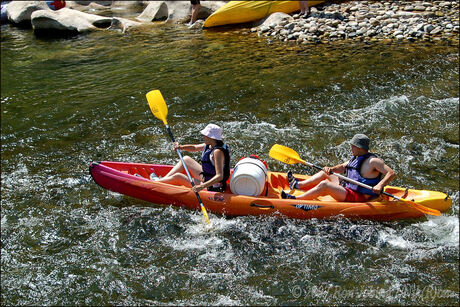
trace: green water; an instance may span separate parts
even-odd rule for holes
[[[376,45],[354,44],[318,45],[303,47],[268,42],[263,38],[241,34],[239,30],[191,31],[181,26],[153,26],[129,33],[104,32],[63,39],[38,39],[31,31],[1,26],[1,266],[2,304],[51,305],[179,305],[216,304],[224,305],[387,304],[458,305],[459,203],[459,62],[457,46],[409,44]],[[428,217],[420,220],[383,223],[364,221],[298,221],[285,219],[245,217],[233,218],[211,215],[213,231],[205,231],[200,212],[153,205],[104,190],[95,184],[88,173],[89,162],[103,160],[170,164],[178,162],[162,123],[152,117],[144,95],[152,89],[160,89],[169,107],[168,121],[176,138],[181,142],[201,141],[198,131],[210,122],[221,125],[232,150],[232,166],[243,156],[258,154],[267,161],[271,170],[287,171],[289,167],[269,158],[268,151],[275,142],[296,149],[302,158],[320,165],[334,165],[350,158],[348,139],[359,132],[371,135],[373,150],[399,174],[393,185],[450,192],[455,206],[440,218]],[[294,172],[313,172],[300,166],[292,166]]]

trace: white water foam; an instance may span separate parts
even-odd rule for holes
[[[427,251],[440,248],[441,249],[452,247],[458,247],[459,243],[459,221],[457,217],[451,216],[443,216],[439,217],[428,217],[428,220],[423,222],[413,224],[401,229],[396,230],[388,227],[379,231],[378,245],[381,246],[389,245],[393,248],[403,250],[409,250],[420,256],[424,254]],[[416,238],[422,235],[426,238],[426,240],[420,240]]]
[[[2,172],[2,188],[10,189],[19,188],[20,190],[27,189],[30,185],[31,183],[28,170],[26,166],[23,162],[19,162],[19,163],[14,171],[10,173],[6,173]]]
[[[428,221],[415,225],[426,234],[433,240],[435,245],[442,246],[459,247],[459,220],[457,216],[444,216],[438,217],[432,216],[428,216]]]
[[[393,229],[389,228],[390,229],[381,230],[379,233],[379,240],[378,244],[381,245],[388,244],[394,248],[399,249],[406,250],[414,248],[415,245],[411,242],[403,237],[400,233]]]

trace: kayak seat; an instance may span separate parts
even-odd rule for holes
[[[275,189],[281,188],[284,189],[289,189],[289,184],[286,175],[278,173],[278,174],[271,173],[268,179],[270,185]]]
[[[160,177],[164,177],[164,175],[162,171],[160,174],[159,170],[154,168],[155,167],[150,167],[147,171],[147,172],[149,176],[150,179],[150,175],[153,173],[155,173],[158,177],[162,178]]]
[[[136,167],[131,167],[130,170],[130,174],[138,174],[145,178],[149,178],[149,175],[145,169],[146,168]]]
[[[283,188],[287,185],[287,179],[281,174],[273,174],[272,172],[268,178],[268,186],[267,197],[272,198],[281,198],[279,188]]]

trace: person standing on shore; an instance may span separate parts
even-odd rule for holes
[[[56,11],[66,6],[66,2],[62,0],[57,0],[53,1],[45,1],[47,5],[51,10]]]
[[[308,1],[299,1],[300,7],[301,8],[300,15],[301,18],[307,18],[310,12],[309,5],[308,6]]]
[[[190,1],[191,3],[191,19],[189,23],[190,26],[194,24],[196,21],[198,17],[199,12],[201,7],[200,1],[198,0],[193,0],[195,1]]]

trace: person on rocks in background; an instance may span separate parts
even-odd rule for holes
[[[309,4],[308,6],[308,1],[299,1],[300,7],[301,8],[300,15],[301,18],[307,18],[310,13]]]
[[[193,25],[196,21],[198,17],[199,12],[201,7],[200,1],[198,0],[194,0],[196,1],[190,1],[191,3],[191,19],[188,25]]]
[[[226,188],[226,182],[230,174],[230,151],[229,146],[222,141],[222,129],[218,125],[212,124],[208,124],[201,132],[205,143],[181,145],[178,142],[174,143],[174,149],[185,150],[183,151],[194,152],[202,151],[201,160],[201,164],[186,155],[183,159],[195,184],[192,191],[197,192],[207,188],[208,191],[214,191],[223,192]],[[184,168],[180,160],[165,177],[161,178],[157,177],[155,173],[151,174],[150,179],[155,181],[191,187],[190,182],[187,176],[183,174]]]
[[[65,7],[66,6],[66,2],[62,0],[61,1],[57,0],[53,1],[45,1],[48,6],[51,10],[58,10]]]
[[[336,201],[355,202],[360,202],[369,200],[380,195],[386,185],[390,183],[395,177],[395,172],[380,159],[373,154],[368,152],[370,140],[365,134],[357,134],[350,140],[351,151],[353,156],[349,161],[332,167],[324,167],[323,170],[303,181],[299,181],[293,177],[291,170],[288,173],[289,184],[291,189],[298,189],[302,188],[309,191],[297,197],[281,191],[282,198],[293,198],[310,200],[315,199],[319,196],[331,195]],[[337,176],[331,175],[332,172],[339,173],[346,173],[346,177],[373,187],[372,190],[367,189],[343,180],[340,182]]]

